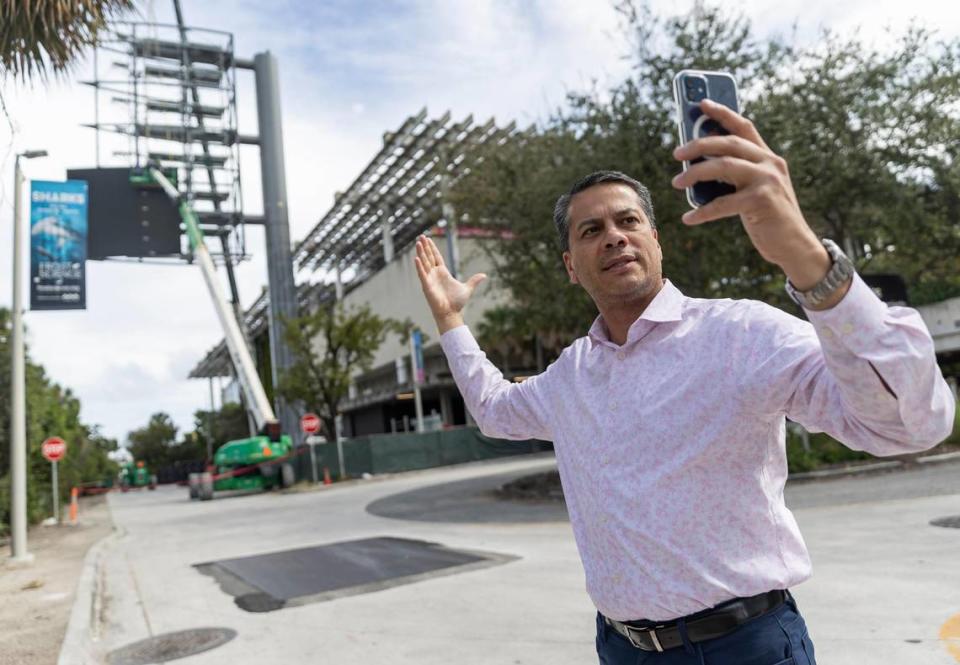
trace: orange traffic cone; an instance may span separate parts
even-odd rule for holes
[[[78,488],[74,487],[71,490],[71,499],[69,509],[69,518],[72,525],[77,525],[78,509]]]
[[[330,472],[328,467],[324,467],[323,471],[324,479],[324,485],[331,485],[332,483]]]

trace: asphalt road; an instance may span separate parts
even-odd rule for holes
[[[431,522],[519,523],[526,522],[565,521],[568,517],[562,501],[536,500],[503,501],[494,492],[504,484],[530,474],[522,469],[451,482],[443,482],[387,496],[368,505],[367,510],[375,515],[400,519]],[[880,471],[865,475],[788,482],[785,492],[785,501],[791,509],[960,494],[960,459],[952,462],[937,464],[920,464],[908,469]]]
[[[101,558],[99,604],[77,598],[101,609],[92,627],[97,653],[129,654],[142,648],[137,642],[204,628],[223,629],[213,637],[191,632],[191,638],[215,646],[181,661],[185,663],[292,662],[459,664],[594,663],[592,607],[583,589],[583,576],[570,528],[561,511],[490,498],[489,490],[508,479],[552,468],[551,458],[541,455],[401,475],[306,492],[275,493],[190,502],[182,488],[110,496],[111,510],[121,534]],[[952,617],[960,616],[960,530],[932,527],[929,520],[960,512],[960,463],[949,463],[925,469],[792,485],[786,493],[814,559],[815,577],[795,590],[823,664],[947,665],[958,662],[947,648],[960,644],[939,636]],[[197,564],[240,560],[262,568],[279,552],[287,565],[314,566],[315,575],[334,575],[338,564],[325,563],[347,551],[372,557],[383,548],[384,539],[402,540],[408,556],[422,557],[415,547],[437,548],[442,560],[475,562],[434,571],[419,566],[407,567],[416,574],[345,593],[321,594],[262,611],[244,609],[226,583],[198,570]],[[360,567],[383,572],[384,562],[372,559]],[[223,568],[243,572],[243,565]]]
[[[935,464],[920,464],[908,469],[878,472],[862,476],[846,477],[792,483],[788,482],[785,492],[785,499],[789,508],[795,509],[931,497],[950,495],[960,495],[960,460]],[[960,505],[956,510],[960,514]]]

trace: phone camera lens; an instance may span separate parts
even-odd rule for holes
[[[695,103],[703,100],[706,96],[706,80],[699,77],[691,77],[684,78],[685,93],[688,101]]]

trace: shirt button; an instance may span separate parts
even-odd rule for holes
[[[841,331],[844,335],[848,335],[853,332],[854,329],[852,324],[848,323],[846,323],[841,327]]]
[[[625,358],[625,354],[621,351],[618,351],[616,355],[617,359],[622,360],[626,359]]]

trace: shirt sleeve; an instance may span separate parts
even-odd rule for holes
[[[936,362],[933,341],[917,310],[904,307],[890,307],[881,302],[857,274],[843,300],[829,310],[807,311],[809,324],[774,308],[765,307],[769,318],[760,325],[763,331],[752,350],[751,384],[745,392],[767,414],[784,414],[813,432],[824,431],[850,447],[883,456],[926,450],[949,436],[953,425],[956,402]]]
[[[468,327],[464,325],[448,331],[441,336],[440,341],[455,381],[464,399],[465,404],[485,436],[515,440],[537,439],[553,441],[545,389],[546,378],[554,365],[538,376],[531,377],[520,383],[508,382],[480,348]]]

